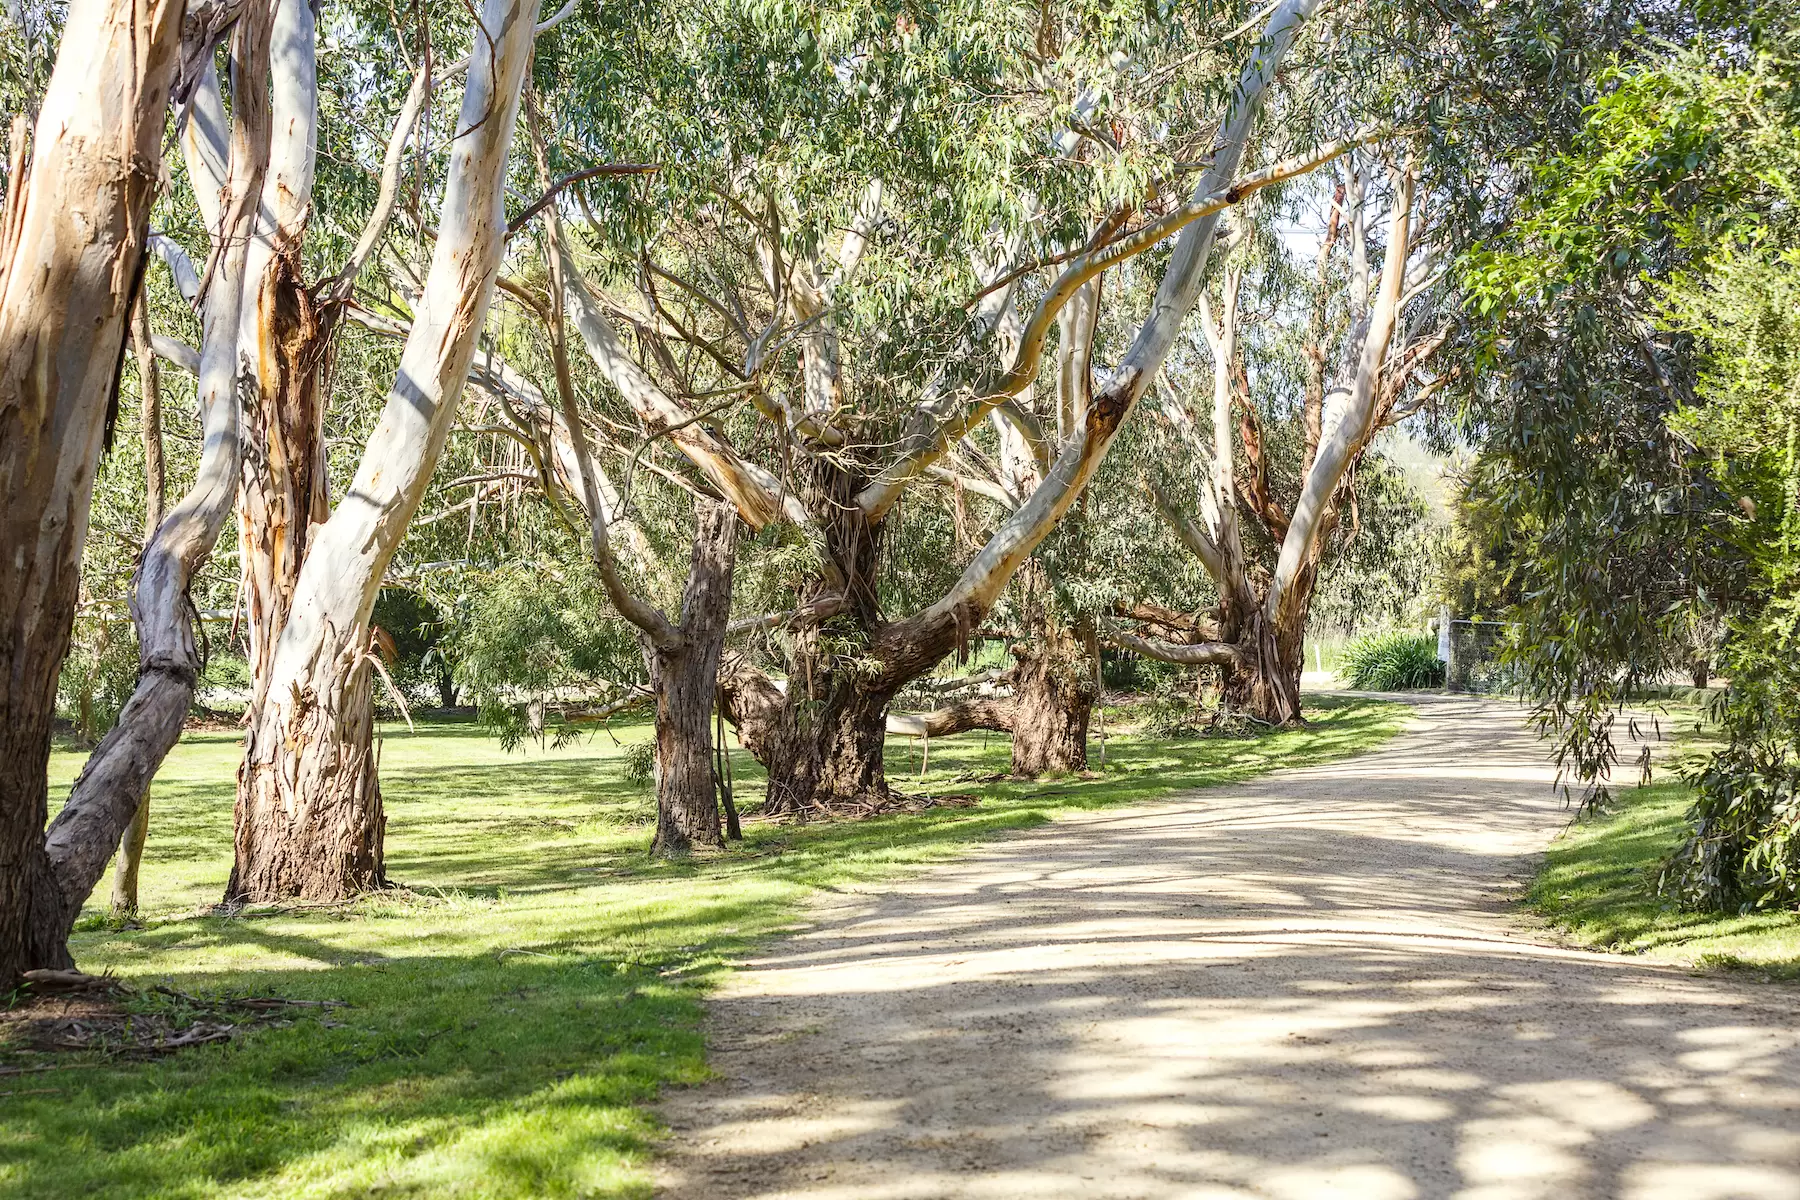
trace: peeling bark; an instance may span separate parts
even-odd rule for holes
[[[1309,396],[1301,415],[1307,450],[1300,498],[1290,518],[1278,512],[1262,487],[1249,489],[1279,547],[1279,559],[1259,598],[1236,542],[1235,510],[1242,487],[1235,472],[1230,434],[1229,375],[1235,306],[1229,274],[1224,320],[1216,330],[1208,317],[1207,336],[1214,350],[1214,446],[1210,448],[1210,479],[1202,500],[1203,528],[1191,522],[1167,496],[1156,491],[1157,507],[1213,576],[1221,597],[1217,640],[1201,645],[1178,645],[1116,634],[1115,643],[1168,662],[1217,664],[1221,669],[1224,706],[1281,725],[1301,720],[1299,684],[1307,619],[1326,545],[1338,524],[1340,505],[1352,485],[1351,473],[1381,425],[1384,406],[1397,391],[1396,372],[1413,370],[1414,359],[1429,353],[1430,337],[1393,363],[1389,354],[1406,290],[1407,264],[1412,245],[1413,168],[1410,163],[1393,172],[1394,196],[1385,259],[1371,302],[1368,273],[1357,252],[1363,240],[1360,174],[1352,173],[1350,222],[1353,260],[1352,319],[1329,388],[1320,381],[1316,404]],[[1172,403],[1168,414],[1178,429],[1185,418]],[[1253,455],[1258,437],[1244,437],[1246,455]],[[1323,319],[1314,310],[1314,341]]]
[[[538,9],[537,0],[486,0],[478,16],[477,44],[492,50],[472,56],[450,156],[450,169],[435,250],[393,387],[349,490],[332,516],[312,534],[310,551],[296,578],[288,619],[277,642],[262,708],[249,729],[235,815],[235,864],[226,900],[241,903],[281,899],[338,900],[384,883],[382,841],[385,824],[373,762],[368,619],[388,563],[396,551],[449,434],[492,294],[505,235],[502,186]]]
[[[93,486],[125,334],[145,254],[147,216],[159,173],[164,118],[181,51],[183,4],[176,0],[73,0],[27,157],[22,119],[13,124],[11,183],[0,218],[0,474],[6,497],[0,527],[0,988],[9,987],[27,968],[71,966],[65,942],[69,915],[91,890],[135,805],[87,832],[100,844],[100,864],[84,887],[61,871],[46,841],[47,767],[57,679],[70,637]]]

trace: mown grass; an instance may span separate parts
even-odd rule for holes
[[[892,748],[889,769],[907,788],[979,793],[979,805],[809,827],[749,823],[744,844],[716,857],[669,865],[646,857],[653,801],[623,778],[624,746],[650,736],[646,725],[623,725],[573,746],[508,754],[472,726],[443,723],[385,731],[382,765],[392,892],[337,909],[211,914],[228,874],[236,737],[197,733],[180,744],[156,784],[142,928],[114,929],[96,912],[86,918],[73,946],[83,969],[115,972],[140,988],[161,982],[190,993],[344,1000],[351,1005],[153,1062],[8,1054],[10,1064],[55,1062],[53,1071],[0,1076],[0,1197],[462,1197],[623,1197],[649,1194],[647,1163],[658,1132],[648,1106],[660,1088],[705,1077],[699,1002],[708,986],[753,944],[797,922],[809,893],[904,873],[987,837],[1044,823],[1062,810],[1119,804],[1353,754],[1390,737],[1405,721],[1400,707],[1356,700],[1323,705],[1310,726],[1251,739],[1160,742],[1114,736],[1102,779],[968,785],[956,776],[1005,769],[1006,740],[973,735],[935,741],[922,783],[916,746]],[[753,763],[739,751],[733,765],[746,802],[760,790]],[[81,759],[60,752],[52,762],[53,794],[65,789]]]
[[[1532,908],[1579,945],[1709,968],[1747,968],[1779,978],[1800,979],[1800,912],[1711,913],[1682,910],[1657,893],[1658,875],[1669,856],[1687,838],[1685,816],[1693,794],[1678,781],[1665,781],[1622,792],[1605,815],[1574,824],[1552,845],[1528,895]]]

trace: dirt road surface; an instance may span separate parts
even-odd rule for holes
[[[1559,948],[1524,924],[1514,903],[1537,855],[1566,820],[1544,753],[1509,706],[1451,698],[1422,700],[1415,728],[1369,756],[1131,809],[1085,814],[988,846],[965,861],[819,909],[812,930],[772,945],[713,1001],[710,1032],[717,1082],[671,1094],[662,1110],[673,1131],[660,1179],[668,1197],[905,1200],[930,1198],[1255,1197],[1267,1200],[1573,1200],[1800,1200],[1800,989]]]

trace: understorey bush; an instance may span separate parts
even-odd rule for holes
[[[1338,670],[1339,677],[1350,686],[1359,690],[1392,691],[1421,689],[1443,686],[1446,666],[1437,656],[1435,640],[1428,635],[1401,632],[1362,636],[1349,644],[1343,653]]]

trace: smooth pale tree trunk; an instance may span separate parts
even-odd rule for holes
[[[131,341],[140,386],[141,436],[145,465],[145,543],[148,548],[163,519],[165,479],[161,422],[160,369],[151,345],[146,294],[142,292],[133,313]],[[114,872],[110,907],[115,916],[127,917],[136,914],[139,902],[139,874],[149,826],[150,800],[147,791],[120,841]]]
[[[61,46],[27,155],[23,119],[13,125],[9,189],[0,219],[0,596],[0,987],[9,987],[28,968],[69,966],[63,915],[86,898],[78,878],[64,886],[45,840],[47,766],[58,676],[72,626],[93,483],[144,252],[148,212],[158,178],[164,117],[178,61],[184,5],[178,0],[72,0]],[[127,809],[106,827],[91,831],[109,856],[133,810]]]
[[[213,231],[220,247],[204,306],[204,337],[197,388],[203,431],[202,454],[193,486],[156,530],[140,562],[130,608],[139,639],[139,675],[134,691],[116,723],[91,754],[45,841],[66,895],[64,938],[86,895],[98,881],[118,835],[102,842],[103,833],[127,825],[126,844],[120,853],[128,911],[135,908],[136,860],[143,848],[138,826],[147,822],[149,783],[179,736],[193,697],[200,667],[189,592],[192,579],[216,544],[235,497],[241,451],[240,374],[235,335],[252,281],[247,278],[247,233],[268,155],[270,111],[263,89],[268,70],[269,10],[263,3],[246,4],[234,28],[231,61],[235,101],[223,227]]]
[[[1324,549],[1339,520],[1339,505],[1351,471],[1378,430],[1400,382],[1391,375],[1390,350],[1404,296],[1411,242],[1414,171],[1411,163],[1393,171],[1393,199],[1384,266],[1372,303],[1361,311],[1359,299],[1331,388],[1319,398],[1316,440],[1311,415],[1306,416],[1306,438],[1315,448],[1305,465],[1301,494],[1291,518],[1263,516],[1280,554],[1261,598],[1254,595],[1237,541],[1235,468],[1228,430],[1232,319],[1236,290],[1228,277],[1225,322],[1215,331],[1208,316],[1207,335],[1215,355],[1214,446],[1210,452],[1212,477],[1203,500],[1203,526],[1191,522],[1161,492],[1156,494],[1158,508],[1213,577],[1221,594],[1218,641],[1184,646],[1149,639],[1112,637],[1118,644],[1170,662],[1214,662],[1223,669],[1223,705],[1272,724],[1301,721],[1299,682],[1304,666],[1303,637]],[[1179,404],[1169,404],[1172,423],[1193,435]],[[1359,211],[1353,240],[1361,240]],[[1366,296],[1366,282],[1355,290]]]
[[[312,546],[296,580],[288,618],[277,642],[262,709],[249,728],[235,814],[235,863],[226,894],[227,902],[258,902],[294,898],[332,902],[384,884],[383,839],[385,827],[373,752],[369,617],[385,571],[416,509],[451,428],[483,324],[505,242],[503,185],[538,8],[537,0],[486,0],[478,16],[477,46],[490,48],[471,57],[463,103],[449,150],[450,167],[435,250],[393,387],[349,489],[330,519],[312,533]]]
[[[699,505],[692,561],[683,594],[677,644],[664,648],[644,635],[644,654],[656,700],[656,737],[658,822],[652,852],[667,856],[684,855],[696,846],[717,847],[723,843],[712,740],[714,699],[730,608],[737,515],[732,506],[703,500]]]

